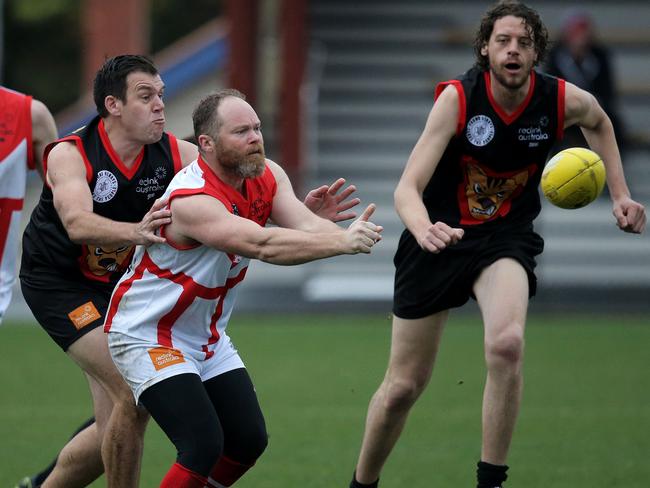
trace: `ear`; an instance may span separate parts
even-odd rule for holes
[[[106,109],[110,115],[117,116],[121,115],[121,111],[122,105],[121,101],[114,96],[110,95],[107,95],[104,101],[104,104]]]
[[[484,43],[480,50],[481,55],[484,56],[488,56],[488,47],[487,43]]]
[[[213,152],[215,144],[213,138],[205,134],[198,135],[197,141],[199,149],[204,152]]]

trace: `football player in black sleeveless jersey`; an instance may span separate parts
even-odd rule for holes
[[[395,255],[396,274],[394,295],[392,344],[387,374],[370,402],[361,451],[350,488],[376,487],[383,466],[398,439],[411,408],[428,383],[449,310],[461,306],[471,298],[476,299],[483,318],[487,378],[483,397],[481,457],[477,469],[477,488],[500,488],[506,479],[507,457],[521,401],[524,333],[529,297],[535,294],[535,256],[543,251],[543,239],[533,230],[533,221],[540,210],[538,187],[542,170],[554,141],[561,137],[565,127],[579,125],[592,149],[603,157],[616,223],[624,232],[643,233],[646,220],[644,207],[630,198],[611,122],[593,96],[571,84],[535,71],[534,67],[544,59],[548,34],[536,11],[516,1],[503,1],[491,8],[484,17],[475,40],[476,66],[460,77],[438,85],[435,102],[422,133],[411,154],[395,192],[396,208],[406,227]]]

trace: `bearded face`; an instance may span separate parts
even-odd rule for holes
[[[491,73],[501,86],[510,90],[518,90],[525,86],[529,78],[532,69],[537,59],[537,55],[533,38],[529,28],[521,18],[509,15],[495,21],[493,31],[488,42],[481,51],[483,55],[488,56]]]
[[[216,147],[216,157],[222,167],[236,176],[242,178],[254,178],[262,175],[265,168],[265,155],[263,143],[248,146],[244,151],[234,147],[226,147],[224,143],[220,141]]]

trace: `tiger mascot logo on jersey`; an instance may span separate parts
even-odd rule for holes
[[[88,245],[84,247],[84,254],[82,257],[81,266],[83,274],[92,279],[96,279],[104,277],[108,278],[109,275],[117,271],[124,271],[128,265],[135,246],[125,246],[113,247]]]
[[[461,211],[461,224],[479,224],[508,214],[511,208],[513,198],[522,192],[531,175],[535,165],[518,171],[502,173],[492,171],[471,158],[463,159],[463,166],[464,179],[459,188],[459,200]]]

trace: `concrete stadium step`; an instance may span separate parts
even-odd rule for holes
[[[407,29],[398,19],[392,19],[391,23],[384,23],[378,26],[352,26],[342,24],[321,28],[317,26],[311,32],[313,38],[327,43],[330,49],[335,50],[349,48],[352,43],[356,49],[362,48],[378,50],[396,45],[405,48],[412,45],[420,50],[425,42],[428,46],[447,42],[447,36],[446,32],[428,23],[423,26],[412,26]]]
[[[345,152],[331,153],[320,156],[318,164],[313,165],[320,175],[319,181],[327,181],[333,178],[342,177],[347,179],[351,182],[360,182],[364,171],[372,172],[373,176],[391,178],[396,182],[407,161],[410,151],[406,151],[402,154],[388,154],[372,151],[368,151],[361,153],[350,151]]]
[[[320,178],[344,176],[359,187],[359,195],[365,202],[374,201],[379,207],[375,220],[385,226],[384,240],[373,251],[372,255],[352,259],[348,256],[308,264],[302,294],[313,301],[344,300],[391,300],[393,275],[392,258],[403,226],[393,209],[393,191],[410,153],[423,128],[432,104],[435,83],[462,73],[475,62],[470,41],[487,4],[472,0],[454,4],[453,10],[446,3],[427,0],[381,1],[313,0],[310,4],[314,39],[320,47],[325,62],[319,88],[317,118],[319,133],[313,135],[318,147],[313,168]],[[562,289],[650,286],[650,244],[647,237],[624,234],[616,228],[608,197],[603,197],[585,209],[566,211],[545,204],[536,225],[546,241],[546,250],[539,260],[540,287]],[[621,114],[628,130],[637,140],[650,139],[650,131],[645,123],[650,107],[650,71],[646,70],[648,49],[644,42],[628,42],[622,35],[617,44],[610,45],[621,90]],[[628,27],[633,36],[638,26],[647,22],[639,18],[644,11],[650,19],[650,3],[638,9],[639,15],[619,11],[632,3],[624,0],[619,5],[589,2],[595,16],[622,15],[626,20],[614,19],[604,32],[606,36]],[[624,162],[628,181],[634,196],[650,195],[650,174],[647,170],[648,151],[626,153]],[[552,32],[560,23],[567,5],[559,3],[539,5],[539,10]]]

